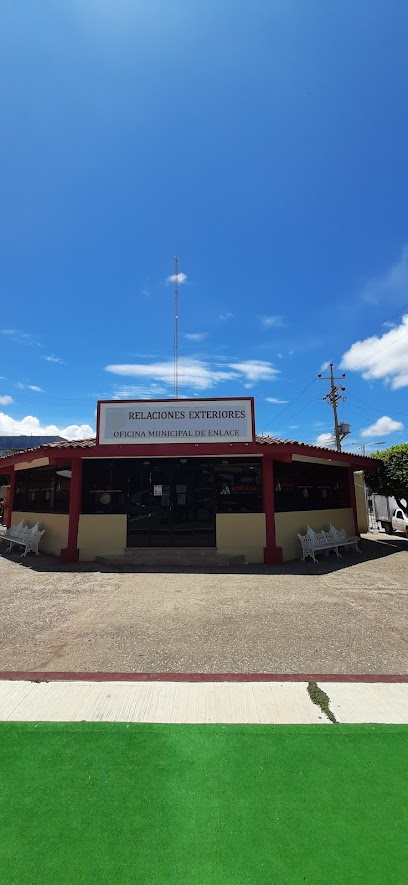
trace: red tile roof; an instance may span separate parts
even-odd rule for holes
[[[9,457],[19,454],[29,453],[45,449],[76,449],[80,448],[89,449],[96,447],[96,437],[82,440],[68,440],[61,442],[54,442],[47,444],[14,452]],[[303,448],[310,449],[324,453],[336,452],[336,450],[312,444],[294,440],[282,439],[266,436],[260,436],[256,435],[255,440],[257,444],[271,446],[299,446]],[[343,452],[342,454],[349,454],[354,459],[361,457],[355,453]]]
[[[256,444],[267,445],[292,446],[298,446],[320,452],[329,454],[334,452],[334,453],[338,454],[336,449],[327,447],[323,447],[316,444],[293,440],[276,438],[265,436],[260,436],[256,435]],[[357,453],[343,450],[341,454],[348,455],[354,459],[362,457],[366,460],[368,456],[362,456]]]
[[[17,452],[12,451],[12,455],[32,452],[45,449],[55,448],[60,449],[83,448],[93,448],[96,444],[96,438],[89,438],[91,439],[77,440],[66,440],[62,442],[55,442],[21,450]]]

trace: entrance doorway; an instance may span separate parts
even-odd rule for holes
[[[198,459],[161,459],[156,462],[152,460],[143,464],[142,470],[138,467],[134,472],[130,471],[128,476],[127,547],[170,546],[180,547],[197,546],[215,546],[215,489],[213,469],[209,465],[197,463]]]

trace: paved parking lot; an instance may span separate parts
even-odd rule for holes
[[[114,571],[95,563],[66,566],[49,557],[20,559],[19,554],[0,555],[1,612],[0,635],[0,670],[154,672],[353,673],[398,674],[408,673],[408,541],[404,537],[366,536],[362,543],[363,556],[346,552],[340,562],[331,557],[318,564],[289,563],[282,567],[250,567],[233,571],[122,570]]]

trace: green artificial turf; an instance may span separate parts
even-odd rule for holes
[[[408,726],[260,726],[162,725],[86,723],[0,723],[0,882],[6,885],[77,885],[229,885],[301,883],[339,885],[350,883],[405,885],[408,881]]]

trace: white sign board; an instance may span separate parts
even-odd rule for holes
[[[251,442],[253,438],[253,398],[238,399],[151,401],[111,401],[99,402],[98,443],[102,445],[122,444],[134,444],[217,443]]]

